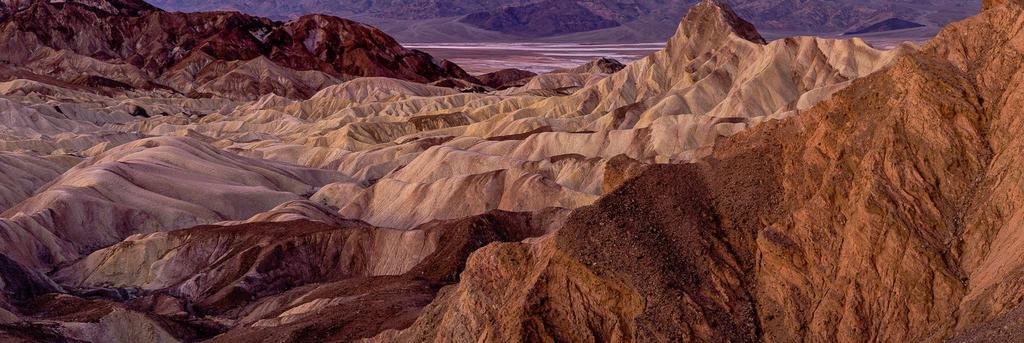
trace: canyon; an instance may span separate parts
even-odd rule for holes
[[[725,1],[703,0],[689,7],[662,49],[625,65],[605,58],[575,67],[534,72],[510,69],[474,76],[456,64],[403,46],[379,29],[328,15],[306,15],[282,22],[233,12],[174,13],[134,0],[5,1],[0,4],[0,243],[0,340],[16,342],[440,342],[676,342],[909,341],[1000,342],[1020,340],[1024,277],[1021,155],[1024,106],[1024,2],[983,0],[980,13],[945,26],[932,40],[879,49],[860,38],[788,37],[770,40]],[[479,11],[454,5],[446,11]]]

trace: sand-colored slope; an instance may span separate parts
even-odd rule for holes
[[[29,152],[41,155],[72,153],[86,153],[87,150],[101,144],[116,145],[144,137],[138,133],[124,132],[103,128],[89,119],[101,121],[106,120],[105,116],[98,118],[91,116],[91,111],[69,111],[65,114],[60,106],[41,106],[37,108],[28,107],[8,99],[0,98],[0,151],[19,152]]]
[[[0,170],[4,170],[0,177],[0,212],[1,212],[27,198],[47,183],[57,178],[65,171],[71,167],[67,164],[74,164],[78,160],[72,157],[68,159],[59,159],[55,157],[54,160],[26,154],[0,152]]]
[[[341,208],[344,215],[382,226],[408,228],[434,219],[455,218],[496,209],[519,211],[555,206],[577,207],[589,203],[602,192],[603,163],[620,154],[644,163],[691,161],[704,155],[716,141],[773,118],[782,118],[814,105],[855,80],[887,65],[894,57],[914,49],[908,46],[889,51],[877,50],[858,40],[835,40],[801,37],[765,43],[754,28],[726,8],[710,2],[695,7],[682,22],[666,49],[613,74],[564,73],[539,75],[522,87],[486,94],[457,93],[453,90],[384,78],[363,78],[328,87],[302,102],[268,96],[225,113],[185,122],[162,122],[158,125],[138,124],[128,129],[155,135],[177,135],[192,131],[213,138],[216,146],[248,156],[341,171],[357,183],[344,194],[319,195],[320,202]],[[462,192],[485,192],[480,196],[467,199]]]
[[[846,81],[866,75],[886,65],[890,59],[909,48],[903,47],[889,51],[876,50],[860,40],[832,40],[808,37],[787,38],[766,44],[753,27],[727,9],[706,2],[693,7],[664,50],[628,66],[608,79],[574,94],[569,102],[559,99],[559,106],[537,109],[564,115],[610,112],[618,108],[642,103],[647,117],[684,114],[738,117],[764,116],[796,109],[796,103],[803,94],[825,87],[839,85]]]
[[[134,233],[163,231],[226,220],[241,220],[271,209],[280,204],[310,196],[319,185],[346,180],[336,172],[301,168],[283,164],[244,158],[222,151],[194,139],[165,137],[140,140],[117,147],[85,161],[63,174],[35,195],[4,212],[0,225],[10,234],[2,242],[10,257],[32,267],[41,267],[76,259],[79,255],[116,242]]]

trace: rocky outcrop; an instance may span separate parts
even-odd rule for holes
[[[403,48],[393,39],[377,29],[336,17],[310,14],[284,23],[233,12],[173,13],[161,11],[141,1],[93,2],[71,1],[67,2],[31,1],[0,22],[3,39],[0,46],[8,46],[0,58],[27,71],[68,81],[83,74],[103,77],[142,89],[168,87],[185,94],[212,94],[234,97],[259,96],[269,91],[284,96],[304,97],[340,79],[362,76],[379,76],[426,82],[450,77],[472,79],[469,75],[451,63],[436,63],[428,54]],[[60,70],[70,75],[53,75]]]
[[[551,72],[554,73],[579,73],[602,74],[612,74],[625,68],[625,65],[615,59],[605,58],[600,58],[573,68],[563,69],[557,69]]]
[[[479,80],[481,84],[498,90],[520,86],[537,74],[529,71],[517,69],[505,69],[493,72],[476,76],[477,80]]]

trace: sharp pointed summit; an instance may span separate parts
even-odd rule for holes
[[[676,32],[667,42],[667,50],[671,56],[685,56],[689,59],[711,52],[734,41],[740,45],[748,45],[752,43],[758,45],[763,45],[767,43],[757,30],[754,25],[737,15],[729,5],[719,0],[704,0],[691,8],[681,21]]]
[[[742,18],[725,2],[718,0],[703,0],[698,4],[692,7],[682,21],[676,35],[682,34],[688,37],[701,36],[705,39],[716,38],[723,38],[730,34],[734,34],[738,37],[755,43],[766,44],[766,40],[762,37],[753,24]]]

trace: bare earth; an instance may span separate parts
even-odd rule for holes
[[[553,44],[419,45],[438,56],[407,49],[379,30],[335,17],[312,15],[283,23],[233,12],[175,13],[161,11],[140,0],[0,1],[0,342],[739,342],[1022,342],[1024,332],[1024,153],[1024,0],[983,0],[981,14],[947,26],[925,43],[900,45],[899,37],[931,37],[923,30],[863,38],[765,35],[722,0],[702,0],[685,15],[666,44],[610,45]],[[797,0],[782,0],[804,17],[850,18],[830,6],[795,6]],[[442,58],[453,58],[476,72],[515,66],[552,73],[506,70],[476,77]],[[631,62],[626,67],[605,59],[561,70],[600,55]],[[414,2],[472,4],[469,0]]]

